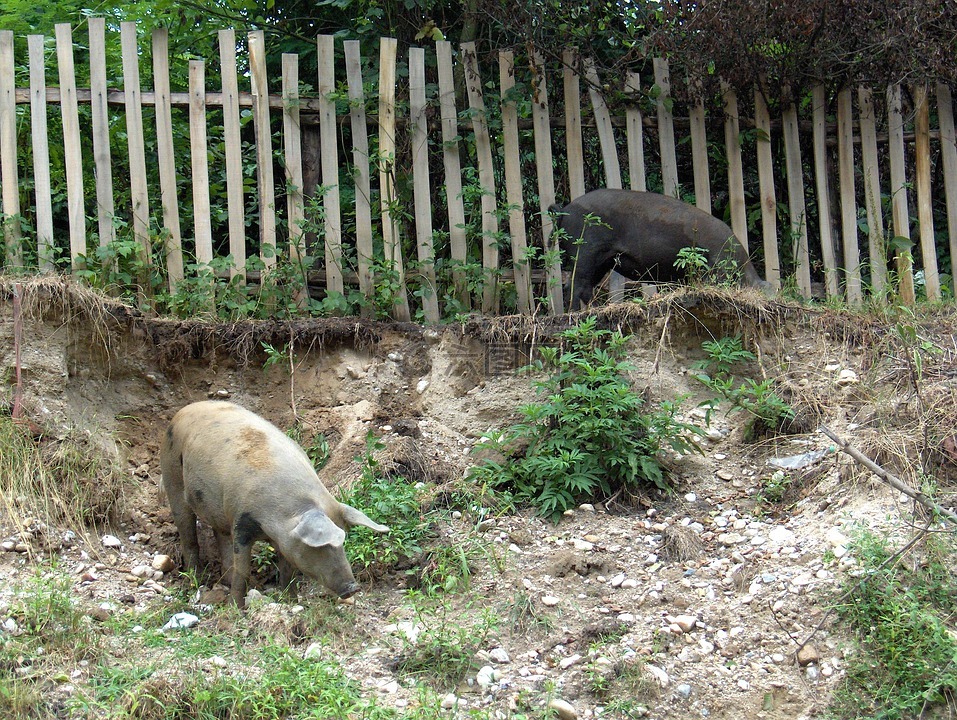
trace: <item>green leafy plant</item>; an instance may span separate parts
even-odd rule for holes
[[[702,348],[707,354],[707,359],[699,362],[696,367],[708,370],[715,374],[729,374],[734,367],[740,363],[755,360],[754,354],[743,348],[740,336],[731,337],[727,336],[717,340],[702,342]]]
[[[952,633],[952,611],[957,595],[957,583],[949,566],[954,552],[953,541],[949,535],[931,534],[924,539],[924,556],[921,563],[907,563],[895,556],[886,540],[866,531],[850,545],[862,571],[859,577],[849,577],[845,595],[837,610],[857,636],[859,651],[849,657],[844,680],[834,696],[830,710],[835,718],[869,717],[887,719],[934,716],[934,707],[949,704],[957,690],[957,640]]]
[[[696,247],[685,247],[678,250],[674,264],[675,268],[681,271],[689,281],[694,282],[700,281],[704,276],[708,267],[708,261],[706,252],[700,248]]]
[[[541,359],[534,367],[552,371],[546,380],[535,382],[536,389],[547,399],[520,408],[524,420],[485,444],[510,458],[504,462],[488,461],[472,470],[474,479],[512,494],[514,501],[531,503],[543,515],[556,518],[579,501],[609,496],[620,490],[637,491],[649,485],[666,491],[669,487],[658,453],[665,445],[682,454],[697,449],[688,436],[701,431],[676,419],[677,404],[664,402],[657,408],[646,410],[642,399],[629,385],[626,374],[630,367],[624,359],[628,337],[618,332],[597,329],[594,316],[559,334],[562,347],[541,348]],[[522,451],[520,458],[509,457]]]
[[[422,487],[402,477],[384,477],[376,453],[385,448],[384,444],[370,432],[366,438],[366,449],[362,462],[362,474],[343,495],[342,501],[362,509],[373,519],[389,525],[389,532],[384,534],[375,533],[367,528],[355,527],[350,530],[346,551],[353,566],[367,571],[374,567],[380,568],[393,566],[402,560],[419,555],[423,552],[423,544],[431,533],[431,523],[422,510]]]
[[[696,364],[699,371],[695,376],[697,380],[716,393],[718,397],[703,404],[711,413],[722,399],[729,402],[732,409],[744,411],[750,416],[745,428],[744,437],[746,441],[752,441],[769,434],[783,431],[797,417],[793,407],[777,394],[773,377],[759,382],[749,378],[738,384],[730,372],[740,362],[754,359],[754,355],[743,348],[739,337],[726,337],[719,340],[706,342],[701,345],[709,357]]]

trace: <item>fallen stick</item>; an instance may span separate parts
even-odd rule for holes
[[[818,430],[837,443],[841,450],[878,476],[882,481],[945,518],[957,526],[957,514],[940,506],[923,493],[909,487],[898,478],[885,470],[861,453],[855,448],[837,436],[828,427],[821,425]]]

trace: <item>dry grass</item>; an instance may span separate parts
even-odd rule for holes
[[[0,498],[0,508],[32,551],[59,550],[59,537],[49,533],[52,527],[69,529],[80,535],[109,523],[116,517],[122,506],[126,479],[106,453],[87,436],[75,431],[60,439],[36,439],[24,425],[4,416],[0,418]]]
[[[644,301],[620,303],[596,307],[582,312],[555,316],[535,316],[515,315],[495,317],[475,316],[462,326],[463,333],[490,343],[514,343],[535,345],[578,323],[583,317],[596,316],[598,328],[631,333],[663,320],[674,329],[688,326],[713,328],[726,334],[765,335],[780,330],[786,322],[799,320],[812,311],[796,303],[769,298],[756,291],[710,286],[677,286]]]

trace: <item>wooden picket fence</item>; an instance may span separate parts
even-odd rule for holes
[[[345,41],[338,57],[333,36],[317,37],[318,75],[315,94],[300,95],[299,57],[282,55],[281,94],[270,94],[264,32],[250,32],[240,46],[233,30],[219,30],[221,88],[207,88],[204,60],[189,61],[188,92],[171,92],[167,32],[156,29],[151,38],[153,90],[140,83],[141,44],[135,23],[121,23],[122,89],[109,88],[106,69],[107,25],[101,17],[88,20],[89,88],[77,88],[73,31],[66,23],[56,26],[55,49],[59,86],[46,87],[46,38],[28,36],[29,87],[16,88],[13,34],[0,31],[0,188],[4,221],[4,269],[24,267],[20,178],[32,175],[37,269],[52,270],[59,239],[54,230],[50,144],[62,143],[69,250],[73,270],[83,267],[92,235],[103,246],[116,240],[115,215],[127,216],[146,263],[155,237],[163,240],[170,291],[185,278],[184,251],[200,265],[212,262],[216,248],[232,255],[231,275],[243,276],[249,247],[257,247],[266,270],[276,263],[276,249],[298,259],[309,252],[302,226],[310,184],[322,187],[322,280],[326,291],[342,293],[353,283],[368,298],[376,291],[375,240],[399,285],[392,315],[402,321],[412,317],[404,265],[415,262],[422,317],[439,322],[441,293],[435,273],[437,229],[448,235],[447,257],[462,268],[470,261],[470,243],[480,242],[483,281],[475,298],[461,269],[454,271],[452,295],[487,314],[500,311],[501,282],[513,281],[517,311],[562,313],[561,271],[553,252],[528,260],[530,245],[554,251],[549,206],[556,201],[556,182],[568,190],[563,202],[583,194],[596,174],[588,148],[600,149],[601,185],[644,190],[652,172],[667,195],[680,195],[679,167],[693,167],[693,177],[685,178],[698,206],[711,212],[714,181],[726,189],[731,228],[746,246],[761,245],[766,279],[776,288],[791,277],[800,294],[811,296],[813,279],[823,283],[826,294],[858,305],[867,293],[898,292],[907,303],[915,300],[913,260],[920,269],[927,299],[941,298],[933,197],[947,199],[935,222],[946,222],[950,258],[957,257],[957,157],[951,91],[945,86],[908,88],[913,110],[903,112],[901,87],[844,89],[831,109],[822,87],[815,88],[809,114],[767,87],[753,95],[753,118],[741,116],[737,94],[725,86],[720,109],[700,100],[687,105],[687,118],[675,117],[669,63],[656,58],[653,77],[600,78],[593,62],[570,49],[548,59],[534,51],[517,62],[511,49],[480,57],[473,43],[408,49],[408,80],[397,81],[398,43],[392,38],[380,39],[376,115],[370,118],[358,41]],[[210,156],[208,111],[221,111],[228,215],[227,238],[213,237],[209,190]],[[192,234],[181,229],[172,108],[188,110]],[[247,238],[241,111],[249,110],[254,128],[259,238]],[[468,238],[462,173],[477,168],[481,232]],[[722,126],[727,173],[719,178],[709,164],[708,129]],[[302,121],[305,113],[318,119],[319,161],[312,184],[304,174],[313,157],[303,151],[310,131]],[[636,100],[614,116],[601,89],[614,81]],[[111,146],[110,119],[117,106],[124,109],[127,148]],[[354,231],[344,236],[344,182],[354,197]],[[48,133],[48,104],[60,105],[63,140]],[[400,185],[413,187],[412,221],[397,206]],[[282,118],[282,163],[274,163],[273,129],[277,112]],[[18,156],[18,126],[30,136],[32,164]],[[753,211],[760,207],[760,238],[748,233],[748,197]],[[498,92],[492,92],[480,62],[498,64]],[[114,190],[122,183],[131,200],[129,209],[114,207]],[[335,94],[344,85],[348,94],[348,120],[337,108]],[[757,186],[745,187],[745,162],[757,164]],[[489,103],[496,103],[501,127],[489,128]],[[112,171],[117,154],[128,164],[128,178]],[[92,163],[95,188],[84,187],[84,170]],[[144,107],[152,109],[156,130],[144,127]],[[783,279],[779,258],[783,247],[791,263]],[[398,163],[398,152],[410,144],[411,163]],[[780,190],[786,191],[786,225],[781,222]],[[915,235],[914,252],[893,250]],[[740,140],[744,129],[754,130],[753,148]],[[534,178],[522,156],[534,150]],[[552,91],[560,98],[561,116],[551,110]],[[81,124],[80,104],[90,105],[89,121]],[[346,268],[344,247],[355,260],[354,269]],[[690,144],[691,164],[678,162]],[[161,213],[152,206],[155,200],[157,176]],[[836,144],[837,174],[829,170]],[[403,248],[415,247],[414,258],[403,256]],[[939,127],[931,131],[931,104]],[[772,119],[768,99],[781,115]],[[511,258],[502,265],[500,248]],[[813,186],[813,204],[804,194]]]

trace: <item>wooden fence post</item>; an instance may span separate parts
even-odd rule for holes
[[[36,221],[38,248],[38,264],[41,271],[48,272],[54,270],[55,251],[53,233],[52,199],[46,93],[44,46],[44,35],[29,35],[28,42],[30,72],[31,124],[36,205]],[[112,198],[112,184],[108,187]],[[0,131],[0,139],[4,135]]]
[[[901,113],[901,91],[899,85],[890,85],[887,90],[887,102],[889,142],[888,153],[890,164],[890,181],[894,242],[897,246],[895,250],[895,261],[898,278],[898,291],[903,302],[908,305],[915,304],[915,294],[911,250],[900,248],[900,243],[910,243],[910,233],[906,181],[904,146],[904,125]]]
[[[911,88],[915,104],[915,181],[920,241],[926,296],[929,301],[939,301],[941,297],[934,231],[931,190],[931,170],[928,90],[924,84]]]
[[[793,255],[795,262],[796,285],[801,295],[807,299],[811,296],[810,264],[806,218],[806,207],[803,178],[803,166],[800,147],[798,116],[795,102],[791,100],[786,107],[782,115],[784,140],[785,144],[790,230],[790,234],[793,245]],[[790,88],[785,88],[783,95],[790,96]]]
[[[744,189],[742,158],[739,127],[738,105],[736,93],[722,80],[722,93],[724,101],[725,121],[725,142],[728,165],[730,215],[732,230],[747,252],[749,248],[746,201]]]
[[[616,142],[609,109],[603,95],[600,90],[601,84],[594,62],[593,58],[587,56],[584,60],[584,69],[596,125],[596,129],[602,154],[606,183],[607,188],[622,189],[622,180]]]
[[[622,189],[621,172],[616,142],[609,109],[603,95],[599,89],[601,85],[593,59],[587,56],[584,60],[584,70],[587,83],[601,149],[606,180],[606,188]],[[623,302],[625,278],[613,270],[609,279],[609,303]]]
[[[832,233],[832,226],[826,140],[826,100],[823,85],[817,84],[812,88],[813,108],[813,133],[816,192],[819,217],[819,226],[825,275],[825,288],[828,299],[840,296],[839,280],[836,262],[834,241]]]
[[[579,70],[580,58],[577,49],[568,49],[563,51],[563,85],[566,134],[566,149],[569,180],[569,200],[577,199],[586,192],[584,173],[584,158],[581,117],[581,103]]]
[[[954,289],[957,294],[957,272],[953,269],[957,261],[957,134],[955,128],[952,94],[949,86],[938,82],[936,89],[937,105],[940,130],[941,149],[948,224],[949,248],[952,266],[951,276]]]
[[[190,105],[189,109],[190,127],[191,175],[194,221],[195,255],[197,264],[208,266],[213,257],[210,211],[209,182],[206,119],[205,84],[205,63],[200,60],[190,60],[189,65],[189,85]]]
[[[689,107],[689,118],[693,163],[695,201],[696,207],[710,214],[712,213],[711,192],[706,129],[705,107],[701,95],[701,84],[699,79],[687,80],[692,95],[696,96]]]
[[[657,111],[659,144],[663,187],[663,194],[667,196],[677,198],[679,194],[674,126],[673,122],[670,74],[668,60],[656,57],[653,61],[653,66],[657,95],[655,99]]]
[[[481,201],[482,213],[482,236],[484,279],[482,310],[485,314],[497,312],[499,303],[497,282],[499,261],[498,242],[499,229],[497,213],[497,201],[494,169],[490,138],[482,89],[482,82],[474,43],[462,43],[462,51],[466,82],[472,117],[472,125],[475,136],[479,181],[482,191]]]
[[[417,253],[421,280],[421,298],[425,320],[429,323],[439,323],[440,317],[434,263],[433,230],[431,210],[431,186],[429,174],[428,141],[428,131],[426,115],[425,70],[425,50],[421,48],[410,48],[409,65],[410,101],[410,116],[412,139],[413,181]]]
[[[306,253],[303,228],[304,218],[303,174],[301,143],[301,129],[299,105],[299,78],[298,55],[290,53],[283,53],[281,59],[281,79],[284,165],[286,190],[289,257],[294,264],[298,264],[303,272],[299,273],[303,283],[301,301],[308,298],[308,278],[301,264]]]
[[[554,221],[548,209],[556,202],[551,134],[547,80],[543,58],[537,50],[533,50],[531,59],[535,74],[534,89],[532,100],[533,123],[539,197],[539,210],[542,222],[542,242],[546,279],[545,293],[547,298],[549,313],[553,315],[564,313],[560,250],[554,232]],[[578,141],[580,146],[581,136],[579,131]]]
[[[517,109],[511,93],[515,88],[514,59],[512,51],[503,51],[499,52],[500,86],[502,101],[503,147],[505,169],[506,199],[508,210],[509,233],[511,240],[513,274],[517,297],[518,312],[528,314],[532,312],[532,302],[522,186]]]
[[[93,153],[95,173],[99,243],[101,247],[111,245],[116,240],[116,230],[114,224],[115,211],[108,107],[107,98],[105,19],[101,17],[90,17],[88,21]]]
[[[131,190],[133,235],[139,245],[141,261],[144,267],[140,281],[142,291],[148,296],[152,295],[148,271],[152,261],[152,246],[150,234],[150,219],[142,109],[136,22],[122,22],[121,27],[123,70]]]
[[[24,262],[21,245],[19,184],[17,165],[17,145],[15,91],[14,42],[13,31],[0,31],[0,176],[2,176],[2,210],[4,217],[0,219],[4,228],[6,255],[6,267],[12,269],[22,269]]]
[[[266,67],[264,34],[262,29],[248,33],[248,44],[251,86],[253,101],[253,119],[256,141],[257,169],[257,179],[260,215],[260,255],[264,266],[267,271],[275,266],[277,258],[276,240],[275,187],[272,152],[272,140],[269,101],[269,93]]]
[[[393,317],[400,321],[411,321],[411,316],[408,301],[398,222],[396,215],[397,194],[395,176],[396,150],[396,110],[395,106],[397,41],[393,38],[380,38],[379,87],[379,167],[382,228],[385,259],[396,275],[396,289],[393,304]]]
[[[640,78],[638,72],[630,72],[627,77],[625,87],[625,93],[631,99],[626,111],[626,137],[628,149],[629,169],[629,184],[631,189],[637,191],[646,191],[646,172],[644,158],[643,120],[640,106]]]
[[[358,281],[360,293],[367,300],[360,310],[364,317],[372,316],[373,284],[372,266],[373,252],[371,201],[370,159],[366,121],[365,100],[361,68],[360,41],[344,41],[344,48],[350,107],[355,188],[357,260]]]
[[[458,124],[455,100],[455,90],[451,44],[445,40],[436,42],[439,88],[439,98],[442,134],[445,190],[449,223],[450,253],[453,263],[453,280],[455,296],[462,308],[469,311],[472,307],[465,268],[468,259],[464,204],[462,185]]]
[[[842,237],[843,241],[845,282],[847,302],[852,306],[859,306],[862,301],[861,273],[857,231],[857,212],[853,147],[853,122],[851,88],[843,88],[838,95],[838,147]]]
[[[163,219],[164,226],[169,234],[166,245],[167,280],[170,292],[175,293],[177,285],[184,277],[184,269],[175,160],[174,154],[168,50],[168,31],[164,28],[155,28],[152,35],[155,102],[155,115],[157,138],[157,149]]]
[[[342,227],[340,211],[340,191],[338,145],[338,130],[335,101],[332,96],[335,86],[334,37],[330,35],[322,35],[317,38],[319,103],[320,107],[320,134],[322,183],[324,191],[323,202],[325,213],[324,233],[325,241],[326,286],[328,292],[344,293],[342,237]]]
[[[70,230],[70,242],[71,266],[74,271],[84,268],[87,251],[86,240],[82,156],[77,97],[76,91],[72,33],[71,27],[67,22],[55,25],[59,80],[60,86],[62,123],[63,127],[68,214]]]
[[[228,223],[229,249],[233,261],[230,268],[230,279],[238,277],[240,282],[245,282],[246,262],[246,242],[245,213],[240,124],[235,32],[231,29],[219,31],[218,35],[223,103],[223,115]]]
[[[869,88],[859,87],[858,94],[865,206],[868,225],[868,253],[872,295],[883,296],[887,286],[887,266],[886,243],[881,198],[880,174],[875,115],[872,93]]]
[[[776,292],[781,288],[777,225],[777,202],[774,184],[772,151],[771,150],[771,122],[763,85],[754,90],[755,124],[757,132],[756,145],[762,217],[762,232],[765,262],[765,278]]]

